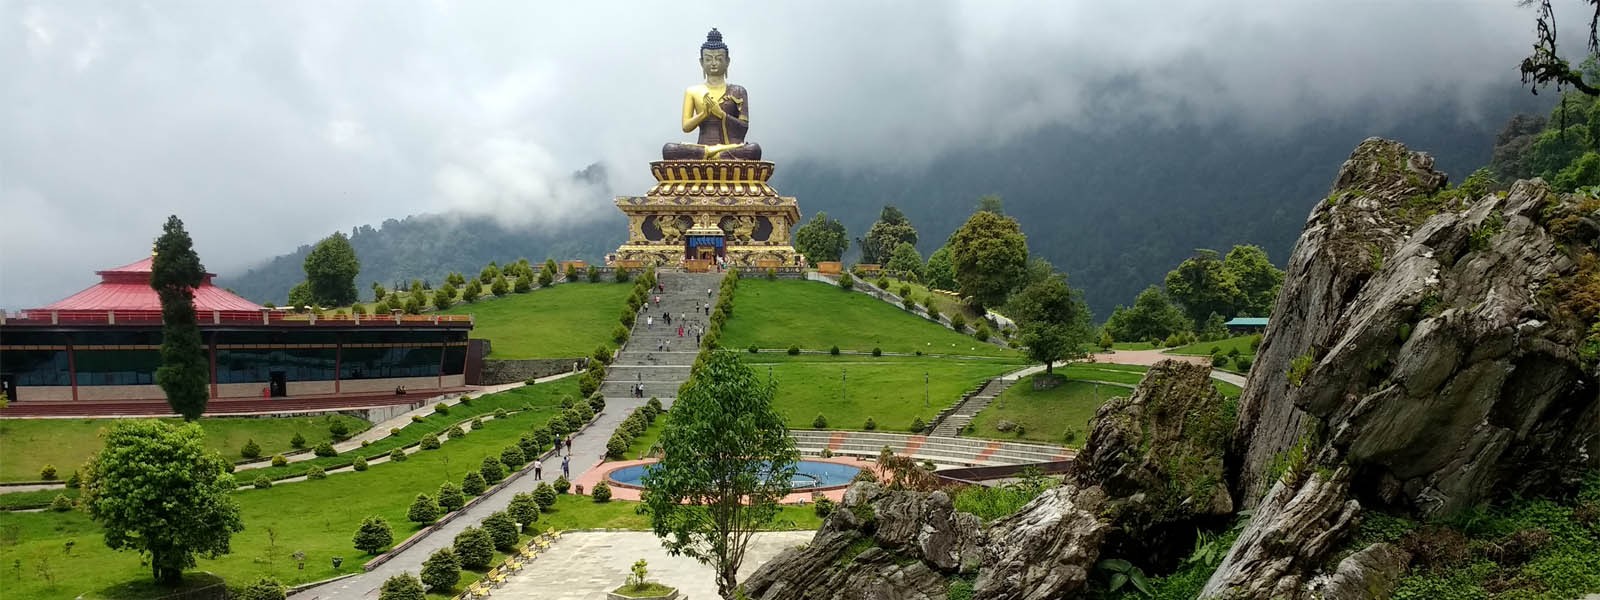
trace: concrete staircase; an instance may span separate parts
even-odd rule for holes
[[[936,437],[957,437],[961,431],[973,418],[977,414],[985,408],[997,397],[1012,385],[1017,380],[997,377],[990,380],[975,394],[969,397],[954,409],[950,414],[939,420],[930,435]]]
[[[815,456],[827,448],[832,454],[875,458],[886,445],[899,455],[908,456],[919,461],[928,460],[941,465],[980,466],[1015,465],[1066,460],[1075,456],[1075,451],[1068,448],[1042,444],[972,438],[945,438],[929,436],[859,431],[809,430],[791,430],[790,434],[801,454]]]
[[[672,403],[681,384],[688,379],[690,369],[698,354],[698,344],[691,330],[690,325],[709,326],[709,318],[703,307],[709,302],[714,308],[722,274],[711,273],[700,274],[671,272],[658,272],[658,281],[665,287],[665,291],[652,290],[642,311],[637,317],[629,341],[617,354],[600,389],[609,406],[641,406],[649,397],[656,397],[668,406]],[[632,388],[640,383],[644,384],[644,398],[634,398]],[[679,324],[684,325],[684,335],[680,338],[677,332]],[[664,316],[671,313],[672,324],[668,325]],[[653,317],[655,323],[647,325],[648,317]],[[661,300],[659,306],[653,299],[659,295]]]

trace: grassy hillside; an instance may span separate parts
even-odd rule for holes
[[[993,356],[1017,356],[1015,352],[977,341],[866,295],[847,291],[825,283],[805,281],[772,281],[750,278],[740,282],[733,316],[724,328],[722,342],[725,347],[743,349],[752,344],[764,349],[783,348],[795,345],[808,350],[825,350],[836,344],[841,350],[867,352],[876,347],[885,352]]]
[[[769,373],[779,383],[774,406],[791,428],[812,428],[815,417],[820,414],[827,419],[829,428],[860,430],[868,417],[873,417],[879,430],[906,432],[916,417],[928,422],[942,409],[956,402],[960,396],[988,379],[1026,366],[1018,359],[958,359],[952,358],[803,355],[794,357],[776,353],[770,354],[745,355],[745,363],[763,377]]]
[[[610,344],[609,337],[632,289],[631,284],[607,283],[570,283],[465,305],[456,306],[439,314],[473,314],[476,320],[471,337],[489,339],[492,343],[492,359],[561,358],[587,356],[600,344]]]

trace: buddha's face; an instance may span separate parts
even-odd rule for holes
[[[726,75],[729,60],[727,50],[702,50],[701,53],[700,63],[704,74],[708,76],[721,76]]]

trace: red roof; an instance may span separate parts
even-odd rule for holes
[[[153,256],[118,268],[96,272],[102,277],[102,282],[41,309],[54,311],[75,310],[161,310],[159,296],[149,284]],[[262,307],[226,290],[212,285],[211,280],[215,275],[207,272],[201,285],[195,290],[194,303],[197,312],[216,311],[260,311]]]

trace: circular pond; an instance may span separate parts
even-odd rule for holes
[[[795,474],[791,480],[791,488],[795,491],[813,490],[847,486],[861,470],[857,467],[829,462],[802,460],[797,463]],[[648,469],[655,468],[655,462],[618,468],[607,473],[606,478],[614,485],[636,488],[643,488],[641,481]]]

